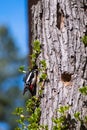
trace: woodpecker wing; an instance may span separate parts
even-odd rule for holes
[[[31,82],[31,81],[34,76],[34,75],[33,71],[28,71],[23,79],[24,82],[27,83]]]
[[[23,78],[24,83],[26,83],[26,80],[28,76],[30,73],[30,71],[26,72],[26,74]]]
[[[30,71],[30,72],[26,79],[26,83],[27,83],[31,84],[33,77],[34,79],[34,75],[33,71]]]

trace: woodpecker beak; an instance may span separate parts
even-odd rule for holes
[[[23,95],[28,91],[28,87],[27,84],[24,88]]]

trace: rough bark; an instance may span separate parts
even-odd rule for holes
[[[31,28],[31,33],[30,33],[32,37],[31,41],[36,40],[34,39],[39,39],[41,43],[43,46],[41,54],[39,56],[38,60],[45,59],[47,64],[47,73],[49,81],[48,84],[46,81],[44,88],[44,96],[41,100],[41,116],[40,123],[43,124],[47,124],[49,129],[50,130],[51,130],[53,125],[52,121],[52,117],[57,115],[56,111],[55,110],[61,105],[68,105],[72,106],[69,112],[72,117],[73,117],[74,112],[77,111],[81,112],[81,117],[82,117],[87,114],[87,103],[84,106],[84,102],[87,102],[87,97],[86,96],[82,96],[78,90],[81,87],[87,85],[87,49],[81,41],[81,36],[82,38],[85,33],[87,33],[87,1],[85,0],[37,0],[36,3],[31,2],[33,3],[29,6],[30,10],[30,14]],[[75,129],[79,130],[81,129],[79,124],[78,123]]]

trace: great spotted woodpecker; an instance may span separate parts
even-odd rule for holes
[[[33,70],[27,72],[26,75],[23,80],[24,80],[25,86],[24,84],[24,88],[23,95],[24,95],[26,91],[27,93],[28,89],[32,95],[32,96],[36,95],[36,83],[37,79],[38,71],[37,69],[33,69]]]

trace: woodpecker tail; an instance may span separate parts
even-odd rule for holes
[[[23,96],[28,90],[28,86],[25,86],[23,92]]]

